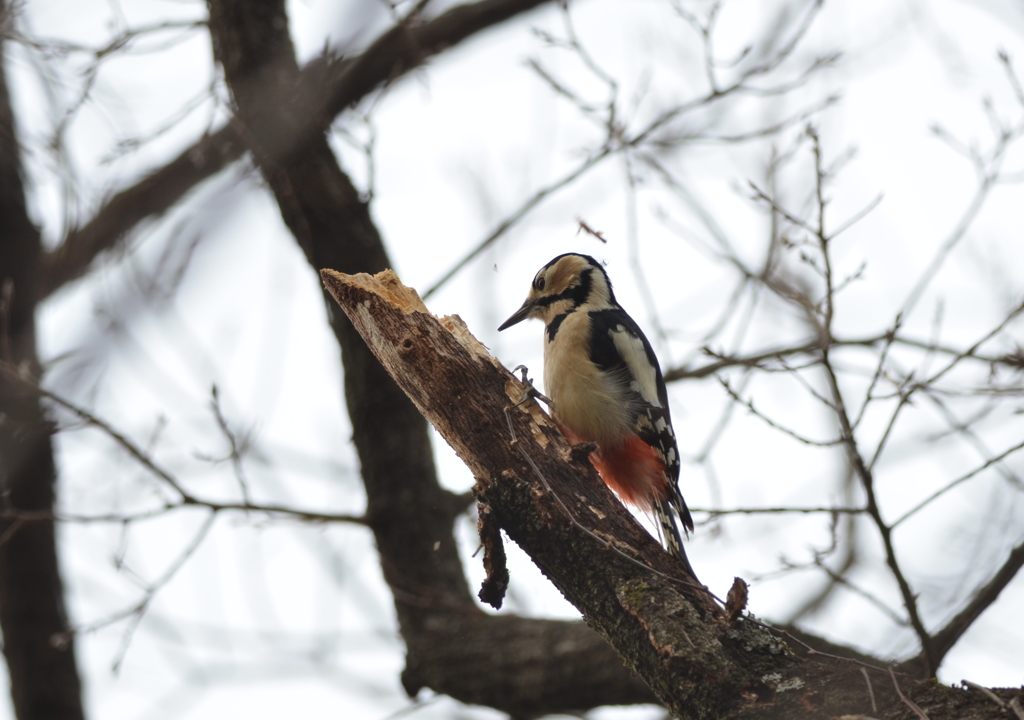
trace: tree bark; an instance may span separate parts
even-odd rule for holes
[[[0,621],[15,713],[20,720],[80,720],[83,716],[80,681],[75,660],[73,637],[69,634],[52,520],[28,523],[8,519],[0,522]],[[36,353],[35,318],[41,250],[39,234],[27,216],[19,150],[5,71],[3,37],[0,32],[0,359],[32,377],[38,377],[40,369]],[[50,426],[35,394],[0,376],[0,502],[7,511],[52,511],[55,498],[55,470]],[[0,1],[0,22],[6,22],[7,5]]]
[[[571,448],[534,401],[519,404],[525,389],[469,332],[458,317],[433,318],[414,292],[404,287],[392,273],[351,276],[324,270],[323,281],[382,364],[471,469],[478,482],[474,491],[508,535],[528,553],[535,563],[678,718],[833,718],[852,715],[879,718],[1002,718],[1005,710],[985,695],[914,680],[873,665],[791,647],[782,638],[748,616],[730,624],[700,589],[694,588],[681,568],[615,499],[586,459],[585,448]],[[996,694],[1008,701],[1020,692],[1006,689]]]

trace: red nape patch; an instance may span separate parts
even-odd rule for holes
[[[637,507],[646,512],[651,512],[656,499],[663,500],[667,498],[667,478],[664,463],[656,450],[638,437],[634,436],[622,446],[610,449],[600,448],[590,456],[591,461],[607,485],[613,489],[624,501]]]

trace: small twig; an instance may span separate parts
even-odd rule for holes
[[[765,415],[755,408],[752,402],[741,397],[734,391],[726,380],[718,378],[719,382],[735,402],[745,407],[753,414],[762,420],[774,429],[778,430],[802,443],[812,446],[819,447],[833,447],[844,443],[843,438],[827,441],[820,441],[808,438],[788,428],[777,423]]]
[[[748,180],[748,184],[754,192],[753,199],[761,201],[768,205],[769,209],[781,216],[794,225],[806,231],[811,234],[816,234],[815,228],[806,221],[782,207],[770,196],[753,182]]]
[[[901,701],[906,705],[922,720],[930,720],[927,714],[915,703],[906,696],[900,687],[891,665],[888,670],[893,683]]]
[[[67,640],[68,635],[73,634],[78,635],[91,633],[124,619],[132,619],[124,634],[121,645],[113,665],[113,671],[117,671],[127,650],[134,632],[157,592],[169,583],[199,547],[213,525],[217,514],[211,511],[191,541],[158,579],[147,586],[143,595],[137,603],[112,614],[104,618],[57,635],[56,641]]]
[[[920,299],[953,250],[965,236],[982,209],[992,190],[1000,179],[1000,167],[1013,142],[1021,132],[1024,125],[1019,123],[1010,131],[997,133],[997,139],[993,147],[982,157],[975,149],[965,147],[940,127],[932,128],[936,135],[946,141],[951,147],[967,157],[972,163],[979,178],[979,182],[974,196],[952,232],[942,244],[904,302],[901,312],[905,315],[909,314]],[[1011,85],[1015,85],[1014,90],[1019,86],[1011,70]]]
[[[1019,720],[1024,720],[1024,709],[1021,704],[1019,697],[1015,697],[1010,700],[1009,705]]]
[[[230,428],[221,408],[217,386],[213,385],[211,392],[211,407],[220,430],[228,441],[230,448],[230,458],[236,479],[238,483],[243,501],[245,505],[251,504],[251,497],[249,493],[248,481],[245,475],[242,458],[248,444],[247,439],[240,443]]]
[[[933,493],[905,513],[892,523],[891,528],[896,527],[938,498],[962,483],[974,477],[986,469],[999,462],[1008,456],[1024,448],[1024,440],[999,454],[990,458],[984,463],[973,470],[959,477]]]
[[[888,357],[902,323],[902,316],[897,314],[891,332],[886,334],[877,362],[875,372],[864,396],[864,401],[852,426],[855,430],[859,427],[868,407],[874,398],[874,392],[879,380],[883,377]]]
[[[779,362],[782,367],[781,371],[797,381],[807,392],[810,396],[817,400],[830,410],[834,412],[836,408],[831,401],[815,389],[799,370],[815,367],[819,364],[816,360],[804,366],[791,366],[784,358],[780,358]]]
[[[852,216],[831,233],[830,237],[833,239],[857,223],[873,211],[880,204],[884,197],[883,193],[879,195],[861,210]]]
[[[868,470],[873,472],[875,467],[883,452],[895,427],[901,412],[910,403],[911,395],[916,388],[913,381],[913,373],[900,382],[894,393],[899,399],[889,418],[888,422],[877,444],[874,452],[867,464]]]
[[[268,504],[230,503],[220,503],[193,497],[181,505],[207,508],[217,513],[224,511],[261,512],[272,516],[277,515],[293,517],[300,520],[312,522],[340,522],[364,525],[369,525],[368,519],[364,516],[324,513],[302,510],[285,506]]]
[[[0,512],[0,521],[14,520],[23,523],[45,522],[78,523],[82,524],[101,523],[115,523],[124,524],[159,517],[186,506],[182,504],[166,504],[157,508],[133,513],[111,513],[96,515],[85,515],[56,512],[49,510],[37,510],[33,511],[12,509],[5,509]]]
[[[102,419],[81,407],[58,395],[41,387],[34,381],[24,378],[12,367],[5,363],[0,363],[0,372],[8,379],[16,382],[26,389],[50,400],[70,411],[88,424],[97,427],[110,437],[140,463],[176,491],[186,503],[195,502],[195,498],[176,480],[172,474],[160,466],[144,451],[126,436]]]
[[[984,344],[997,335],[1018,316],[1024,312],[1024,300],[1013,308],[1002,321],[963,352],[953,357],[945,367],[920,383],[922,387],[931,386],[948,373],[965,358],[971,356]]]
[[[841,574],[834,571],[825,564],[823,559],[816,559],[812,566],[823,570],[833,582],[845,587],[851,592],[869,602],[886,615],[897,625],[903,627],[909,626],[910,622],[884,603],[881,599],[849,580]]]
[[[220,503],[194,497],[187,501],[167,503],[156,508],[129,513],[110,513],[91,515],[57,512],[46,510],[34,511],[7,509],[0,511],[0,521],[15,521],[23,523],[44,522],[52,522],[87,524],[98,523],[115,523],[120,524],[138,522],[163,516],[172,512],[188,508],[205,508],[215,512],[238,511],[248,513],[262,513],[270,516],[289,517],[308,522],[327,523],[335,522],[368,525],[368,519],[364,516],[316,512],[285,506],[268,504]]]
[[[669,370],[665,374],[666,382],[687,379],[700,379],[714,374],[721,370],[733,367],[761,368],[761,363],[767,360],[780,359],[795,355],[805,355],[820,352],[824,345],[821,339],[814,340],[743,356],[719,354],[706,349],[705,354],[715,358],[715,362],[693,369],[682,367]],[[833,337],[828,341],[831,348],[851,347],[872,347],[880,343],[901,345],[931,352],[936,352],[962,359],[971,359],[990,365],[1004,365],[1017,371],[1023,366],[1019,355],[1013,354],[998,356],[982,355],[971,349],[962,350],[930,342],[904,336],[893,336],[890,330],[879,335],[863,338],[838,339]]]
[[[1002,708],[1006,708],[1007,704],[989,689],[965,679],[960,682],[964,686],[982,693]]]
[[[860,669],[866,683],[870,698],[873,712],[877,712],[877,706],[872,683],[866,669],[862,667]]]
[[[502,236],[528,214],[536,206],[549,196],[571,183],[592,167],[611,154],[614,149],[607,145],[600,151],[591,155],[582,163],[562,177],[537,191],[522,203],[518,209],[508,216],[485,238],[451,267],[448,271],[424,292],[422,296],[423,300],[427,300],[471,261]]]
[[[626,230],[628,262],[635,279],[635,285],[639,292],[649,320],[661,345],[661,353],[664,358],[670,349],[667,334],[660,319],[657,302],[651,289],[651,284],[647,278],[640,259],[640,250],[637,176],[633,169],[634,159],[630,153],[624,153],[623,162],[626,211]]]
[[[859,449],[836,373],[827,348],[822,351],[822,363],[835,405],[837,418],[839,422],[842,440],[846,447],[849,461],[865,492],[867,513],[875,523],[884,545],[887,564],[896,580],[911,623],[921,644],[924,663],[928,676],[934,675],[938,664],[932,640],[920,616],[917,599],[898,561],[892,539],[892,528],[885,523],[877,501],[874,476]]]
[[[845,657],[821,651],[814,648],[788,631],[783,629],[776,628],[766,623],[751,616],[747,617],[757,625],[777,634],[782,637],[786,637],[804,648],[809,655],[816,655],[841,662],[847,662],[855,664],[865,669],[885,673],[885,669],[857,659],[855,658]]]
[[[858,507],[776,507],[754,508],[737,508],[723,509],[690,507],[692,513],[706,513],[713,517],[734,514],[784,514],[788,513],[807,514],[823,513],[828,514],[862,514],[866,512],[866,508]]]

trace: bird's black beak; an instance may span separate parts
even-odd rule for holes
[[[498,331],[502,331],[527,319],[534,308],[534,301],[528,298],[516,312],[498,327]]]

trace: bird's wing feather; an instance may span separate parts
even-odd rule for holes
[[[660,452],[665,462],[668,475],[674,488],[680,471],[678,448],[672,427],[666,391],[657,358],[650,343],[637,324],[621,308],[590,312],[592,333],[591,348],[591,360],[603,370],[621,378],[627,402],[630,406],[634,430],[642,439]]]
[[[592,336],[591,345],[591,360],[603,370],[620,377],[635,431],[642,440],[659,452],[665,464],[671,503],[675,508],[684,527],[691,532],[694,528],[692,517],[679,490],[680,460],[677,443],[671,421],[666,388],[658,362],[652,346],[637,324],[622,310],[617,308],[590,312]]]

